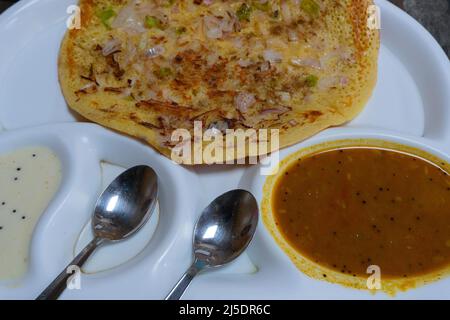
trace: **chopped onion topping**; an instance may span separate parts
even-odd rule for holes
[[[121,48],[121,43],[119,40],[115,39],[112,39],[105,43],[105,44],[102,49],[102,52],[103,56],[107,56],[114,53],[119,51]]]
[[[268,50],[264,50],[263,55],[265,61],[273,62],[274,63],[278,63],[282,61],[282,54],[273,50],[267,49]]]
[[[151,48],[147,50],[145,54],[146,54],[147,57],[154,58],[159,56],[163,54],[164,54],[165,50],[163,46],[159,45],[156,46]]]
[[[110,27],[117,28],[121,28],[126,30],[132,33],[141,33],[146,31],[144,26],[143,19],[139,16],[138,11],[138,7],[139,1],[133,0],[121,10],[117,16],[112,23]]]
[[[335,76],[337,75],[333,76],[325,77],[319,80],[318,86],[319,90],[323,91],[331,88],[344,87],[348,84],[349,80],[346,76]]]
[[[235,98],[234,102],[237,109],[245,114],[248,110],[248,108],[255,104],[256,100],[254,95],[246,92],[240,92]]]
[[[249,66],[253,64],[251,60],[249,59],[240,59],[238,62],[239,66],[243,67],[244,68]]]
[[[290,61],[292,65],[297,66],[305,67],[309,67],[317,69],[322,69],[322,65],[320,61],[316,59],[312,58],[294,58]]]
[[[277,115],[285,113],[289,111],[290,109],[286,107],[281,106],[281,107],[265,109],[261,110],[260,113],[262,115],[270,115],[275,114]]]

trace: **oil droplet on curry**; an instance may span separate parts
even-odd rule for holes
[[[445,171],[427,160],[405,153],[375,148],[355,147],[321,152],[303,159],[294,159],[279,176],[272,191],[272,210],[276,226],[290,246],[310,260],[329,269],[352,277],[367,276],[366,272],[369,265],[379,265],[383,279],[416,277],[450,266],[450,175]]]

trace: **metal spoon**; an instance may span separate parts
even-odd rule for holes
[[[37,300],[53,300],[57,299],[67,286],[67,280],[72,276],[67,271],[69,267],[76,266],[81,267],[88,259],[98,246],[108,242],[115,242],[120,241],[132,235],[140,229],[150,217],[156,204],[158,188],[157,176],[153,169],[147,166],[142,165],[131,168],[125,171],[114,180],[101,195],[96,204],[92,219],[93,232],[95,237],[74,259],[46,289],[37,297]]]
[[[195,227],[193,239],[194,261],[191,266],[175,286],[166,298],[166,300],[176,300],[180,299],[194,277],[202,270],[216,267],[220,267],[234,260],[246,249],[252,238],[255,232],[258,221],[259,212],[257,203],[253,195],[247,191],[243,190],[234,190],[226,193],[215,199],[209,206],[205,208]]]

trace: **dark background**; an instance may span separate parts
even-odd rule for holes
[[[0,12],[4,11],[7,8],[15,2],[17,1],[9,0],[0,0]]]
[[[440,43],[450,58],[450,0],[389,0],[406,11],[428,29]],[[0,13],[17,1],[15,0],[0,0]]]

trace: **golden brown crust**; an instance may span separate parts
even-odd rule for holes
[[[280,128],[280,148],[294,144],[328,127],[339,125],[354,118],[363,108],[369,98],[376,83],[379,42],[378,30],[367,29],[368,7],[373,1],[340,0],[332,2],[323,12],[323,18],[304,22],[304,12],[295,25],[301,38],[301,45],[293,42],[284,44],[278,40],[293,27],[277,20],[271,21],[270,35],[254,34],[265,26],[256,22],[242,22],[235,38],[243,39],[244,45],[256,50],[260,40],[266,43],[266,48],[282,46],[284,55],[294,61],[292,54],[316,38],[318,49],[305,49],[312,57],[324,49],[331,56],[329,66],[320,70],[310,66],[293,66],[290,62],[273,63],[267,68],[260,56],[245,53],[251,62],[244,67],[239,65],[246,50],[232,48],[230,37],[223,39],[208,39],[195,30],[188,29],[187,33],[175,39],[176,49],[166,34],[170,33],[171,27],[167,27],[163,33],[153,29],[145,33],[152,46],[167,46],[165,55],[154,59],[140,59],[138,63],[126,65],[125,61],[129,56],[129,43],[126,37],[142,40],[142,35],[129,35],[121,29],[106,29],[98,17],[98,11],[113,7],[117,14],[129,1],[122,0],[102,0],[95,3],[91,0],[81,0],[82,24],[81,30],[68,31],[62,43],[59,60],[59,77],[63,93],[69,106],[86,118],[105,126],[144,140],[166,156],[170,157],[172,144],[168,142],[171,130],[182,127],[192,131],[194,120],[203,121],[205,129],[222,121],[229,129],[264,128]],[[236,100],[241,92],[250,92],[256,101],[245,113],[235,106]],[[102,56],[102,46],[112,39],[122,39],[120,50],[106,57]],[[342,44],[352,54],[340,61],[336,52]],[[314,87],[307,87],[305,80],[308,75],[318,76],[319,84]],[[176,3],[192,16],[192,10],[202,9],[183,7],[188,5],[181,1]],[[230,1],[234,9],[243,2]],[[290,100],[286,102],[279,97],[287,95]],[[174,20],[179,22],[180,16],[174,14]],[[265,14],[254,9],[253,14]],[[137,72],[133,67],[147,70]],[[326,89],[319,89],[323,81]],[[190,35],[197,38],[188,42]],[[146,83],[149,73],[152,79]],[[169,76],[162,73],[168,69]],[[197,19],[204,16],[203,10]],[[314,58],[319,61],[324,56]],[[210,64],[211,57],[216,60]]]

